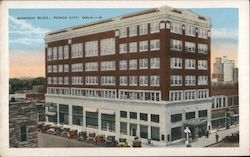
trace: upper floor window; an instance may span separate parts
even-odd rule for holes
[[[78,43],[76,44],[72,44],[71,47],[71,58],[78,58],[83,57],[83,43]]]
[[[122,70],[127,70],[127,60],[120,60],[119,63],[119,69]]]
[[[129,85],[132,86],[137,86],[138,84],[138,77],[136,76],[129,76]]]
[[[139,76],[139,85],[142,86],[148,86],[148,76]]]
[[[150,78],[150,86],[160,86],[160,77],[157,75],[151,75]]]
[[[115,85],[115,76],[102,76],[101,79],[101,85]]]
[[[207,54],[208,52],[208,48],[207,44],[198,44],[198,53],[200,53]]]
[[[182,27],[181,23],[173,22],[171,22],[171,32],[173,33],[182,34]]]
[[[150,58],[150,69],[159,69],[160,67],[160,58]]]
[[[134,26],[130,26],[129,29],[129,35],[130,37],[138,35],[137,34],[137,25],[132,25]]]
[[[195,30],[195,26],[191,25],[185,25],[185,34],[188,36],[195,36],[195,32],[196,34]]]
[[[61,64],[62,65],[58,65],[58,72],[63,72],[63,65]]]
[[[67,85],[69,84],[69,78],[68,77],[64,77],[64,84]]]
[[[194,53],[196,48],[195,45],[195,43],[193,42],[185,42],[185,50],[186,52],[190,52]]]
[[[170,78],[170,85],[173,86],[182,86],[182,76],[180,75],[171,75]]]
[[[88,62],[86,63],[85,64],[85,71],[98,71],[98,62]]]
[[[107,39],[102,39],[100,42],[100,49],[101,53],[100,54],[101,56],[106,55],[110,55],[115,54],[115,38],[109,38]]]
[[[115,70],[116,67],[115,64],[116,66],[115,62],[116,61],[102,61],[101,64],[101,71],[110,71]]]
[[[58,80],[58,84],[63,84],[63,77],[59,77]]]
[[[56,73],[57,71],[57,65],[53,65],[53,73]]]
[[[85,85],[98,85],[98,77],[96,76],[86,76],[85,79]]]
[[[208,66],[207,60],[198,60],[198,69],[201,70],[207,70]]]
[[[52,72],[52,66],[50,65],[48,66],[47,67],[47,71],[48,73]]]
[[[135,59],[133,60],[129,60],[129,70],[136,70],[137,68],[137,60]]]
[[[142,58],[144,59],[139,59],[139,69],[148,69],[148,59],[146,58]]]
[[[177,91],[179,90],[175,91],[170,91],[169,96],[169,100],[172,101],[179,101],[183,99],[183,91]]]
[[[122,54],[127,53],[127,43],[122,43],[124,44],[120,44],[119,47],[119,53]]]
[[[140,41],[139,44],[139,52],[143,52],[148,51],[148,41],[147,40],[145,41]]]
[[[182,51],[182,41],[180,40],[171,39],[170,42],[170,49],[173,50],[178,51]]]
[[[120,76],[120,86],[127,86],[128,82],[128,77],[126,76]]]
[[[72,82],[72,85],[82,85],[83,83],[83,77],[79,76],[73,76],[71,82],[72,80],[71,84]]]
[[[182,58],[171,58],[170,65],[171,69],[182,69]]]
[[[184,99],[187,100],[192,100],[196,99],[196,91],[194,90],[188,90],[184,92]]]
[[[129,52],[132,53],[137,52],[137,42],[133,42],[129,43]]]
[[[64,55],[63,54],[63,46],[59,46],[58,49],[58,60],[62,60]]]
[[[57,84],[57,77],[53,77],[53,84]]]
[[[47,51],[47,60],[50,61],[53,59],[52,48],[48,48]]]
[[[185,59],[185,69],[195,69],[196,67],[195,59]]]
[[[207,39],[207,29],[203,28],[198,28],[198,37],[202,38]]]
[[[69,65],[68,64],[64,64],[64,72],[69,72]]]
[[[208,89],[204,89],[200,90],[197,90],[197,98],[199,99],[203,99],[208,98],[209,94]]]
[[[208,76],[198,76],[198,85],[208,85]]]
[[[64,59],[68,59],[69,57],[69,46],[68,45],[64,45]]]
[[[98,55],[98,41],[88,41],[90,42],[86,42],[85,45],[85,57],[99,56]]]
[[[156,22],[151,22],[150,25],[150,33],[155,33],[160,32],[159,23],[158,21],[154,21]]]
[[[158,39],[154,40],[150,40],[150,50],[153,51],[160,50],[160,40]]]
[[[47,80],[48,84],[52,84],[52,77],[48,77]]]
[[[139,34],[142,35],[148,34],[148,24],[147,23],[139,25]]]
[[[187,86],[196,85],[196,76],[194,75],[186,75],[185,78],[185,85]]]
[[[53,47],[53,60],[57,60],[57,47]]]
[[[127,37],[127,28],[125,27],[126,28],[121,28],[119,31],[119,36],[120,38],[124,38]]]
[[[75,63],[77,64],[72,64],[71,67],[71,72],[82,72],[83,70],[83,64],[81,63]]]

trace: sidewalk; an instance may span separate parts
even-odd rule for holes
[[[216,139],[215,136],[216,132],[212,132],[214,133],[209,134],[209,138],[205,138],[205,136],[201,137],[202,138],[197,138],[192,141],[191,142],[192,147],[205,147],[212,144],[216,143]],[[219,141],[220,141],[226,136],[231,135],[231,134],[236,132],[239,131],[239,127],[238,125],[236,126],[231,126],[230,129],[226,129],[220,130],[217,132],[219,136]],[[185,142],[186,141],[182,142],[181,142],[167,146],[168,147],[186,147]]]

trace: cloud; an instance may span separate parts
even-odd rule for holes
[[[44,28],[38,27],[35,26],[29,23],[24,20],[20,20],[15,18],[16,17],[9,16],[10,24],[10,29],[9,33],[11,38],[10,39],[10,43],[13,44],[31,45],[35,44],[39,44],[44,42],[43,40],[45,33],[49,32],[50,30]]]
[[[225,28],[222,28],[218,29],[212,29],[212,33],[211,31],[212,35],[211,34],[212,38],[212,39],[217,40],[225,40],[229,41],[227,40],[237,41],[238,39],[238,30]]]

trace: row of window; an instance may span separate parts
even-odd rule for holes
[[[182,69],[183,67],[183,63],[182,58],[177,58],[177,57],[175,58],[171,58],[170,61],[170,65],[171,69]],[[196,69],[196,60],[194,59],[185,59],[185,69]],[[200,70],[207,70],[208,68],[208,61],[206,60],[198,60],[197,65],[197,69]]]
[[[160,119],[159,117],[161,117],[157,114],[151,114],[151,122],[154,122],[159,123]],[[139,119],[144,121],[148,121],[148,114],[146,113],[140,113],[139,115]],[[132,119],[137,119],[137,112],[129,112],[129,118]],[[120,111],[120,117],[123,118],[128,118],[128,112],[126,111]]]
[[[149,49],[150,48],[150,51],[155,51],[160,50],[160,40],[158,39],[154,39],[156,40],[150,40],[150,41],[150,45],[149,43],[149,41],[145,40],[146,41],[140,41],[139,44],[139,52],[145,52],[149,50]],[[119,45],[119,52],[120,54],[124,54],[128,52],[130,53],[134,53],[138,52],[138,47],[137,42],[132,42],[128,43],[124,43]],[[149,47],[149,46],[149,45],[151,46]]]
[[[209,90],[207,89],[201,89],[197,90],[178,90],[170,91],[169,94],[169,100],[172,101],[190,100],[201,99],[205,99],[209,97]]]
[[[173,123],[182,121],[183,116],[182,113],[177,113],[179,114],[172,114],[171,117],[171,122]],[[194,119],[196,118],[196,114],[195,111],[191,111],[193,112],[186,112],[185,115],[185,119],[188,120]],[[198,117],[201,118],[207,117],[207,110],[202,110],[198,111]]]
[[[182,44],[183,46],[182,42],[183,44],[182,40],[171,39],[170,42],[170,49],[176,51],[182,51],[183,47]],[[185,52],[195,53],[196,51],[196,44],[193,42],[189,42],[185,41]],[[208,45],[206,44],[200,44],[199,42],[198,47],[198,53],[207,54],[208,52]]]
[[[183,84],[183,82],[182,75],[170,75],[170,85],[173,86],[182,86]],[[188,86],[192,86],[196,85],[196,76],[194,75],[185,75],[185,85]],[[198,76],[198,85],[208,85],[208,76]]]

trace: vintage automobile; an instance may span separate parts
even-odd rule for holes
[[[40,124],[37,124],[37,131],[42,131],[42,127],[46,124],[42,123],[38,123]]]
[[[119,138],[119,143],[116,145],[119,147],[130,147],[127,142],[126,138]]]
[[[63,128],[63,130],[61,134],[62,137],[68,137],[68,136],[70,129],[71,128]]]
[[[97,135],[95,138],[95,142],[98,144],[104,144],[106,142],[105,137],[105,135]]]
[[[85,141],[87,139],[87,135],[86,131],[81,131],[83,132],[79,132],[77,138],[79,141]]]
[[[70,130],[68,133],[68,138],[73,139],[71,138],[76,138],[77,136],[77,130]]]
[[[96,134],[94,133],[89,133],[89,137],[87,137],[86,142],[95,142],[95,138]]]
[[[41,129],[42,131],[42,133],[47,133],[47,130],[51,128],[53,126],[49,125],[43,125]]]
[[[226,137],[222,140],[225,142],[229,142],[229,143],[233,142],[231,143],[235,142],[239,142],[239,132],[235,132],[237,133],[232,133],[231,136],[224,136]]]
[[[107,136],[106,142],[105,143],[106,145],[104,146],[109,147],[113,147],[117,146],[118,142],[115,140],[115,136]]]
[[[133,147],[141,147],[141,141],[137,138],[139,137],[135,137],[133,141]]]
[[[56,129],[52,127],[48,129],[47,128],[47,133],[50,134],[54,134],[55,130]]]
[[[63,130],[63,128],[61,127],[54,127],[55,129],[54,135],[60,136],[62,134]]]

